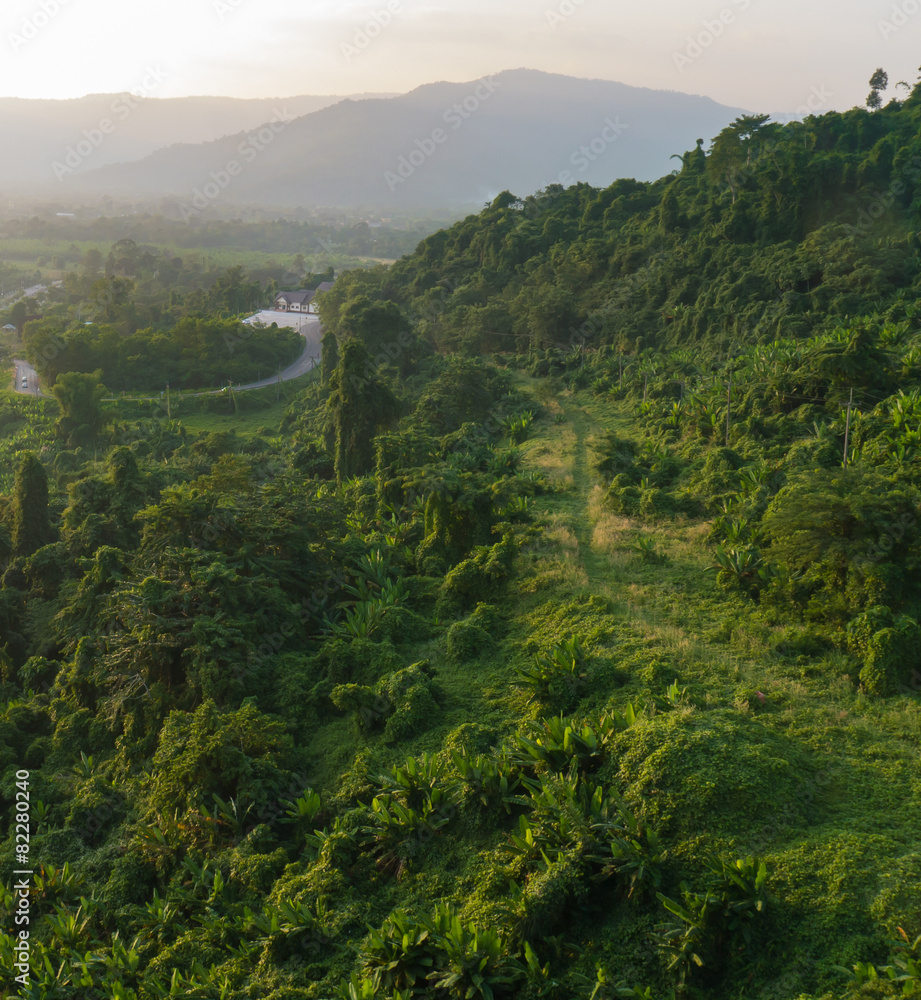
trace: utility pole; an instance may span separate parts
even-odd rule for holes
[[[851,388],[849,398],[846,421],[843,462],[843,468],[847,469],[848,463],[849,433],[851,414],[853,399],[853,388]]]
[[[731,394],[732,376],[730,372],[729,380],[727,384],[727,411],[726,420],[725,443],[727,449],[729,446],[730,419],[731,399]]]

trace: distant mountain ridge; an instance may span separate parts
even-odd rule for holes
[[[128,92],[117,94],[96,94],[70,100],[0,98],[0,132],[4,137],[7,154],[0,162],[0,191],[12,189],[52,195],[60,194],[60,184],[70,175],[106,165],[140,160],[159,149],[178,143],[202,143],[256,127],[270,118],[276,108],[285,108],[293,116],[304,116],[345,99],[341,95],[303,96],[281,99],[242,99],[204,96],[181,98],[142,97]],[[394,96],[389,94],[354,95],[363,98]]]
[[[511,70],[475,82],[426,84],[402,96],[375,100],[346,100],[265,131],[258,150],[244,133],[205,144],[176,146],[156,152],[139,163],[90,171],[63,187],[73,195],[167,199],[160,208],[182,214],[205,212],[213,205],[268,203],[277,206],[444,208],[480,203],[506,188],[525,195],[552,183],[606,185],[622,175],[648,180],[671,171],[670,155],[694,147],[697,138],[710,139],[742,112],[705,98],[527,70]]]

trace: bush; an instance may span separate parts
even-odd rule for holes
[[[424,641],[430,638],[432,634],[432,625],[428,620],[404,606],[395,605],[386,608],[383,612],[377,634],[396,643],[415,643]]]
[[[387,721],[385,727],[385,738],[390,742],[398,742],[409,739],[430,728],[439,713],[439,706],[434,696],[432,687],[428,682],[413,684],[403,694],[394,712]]]
[[[474,555],[455,566],[447,575],[442,586],[442,602],[467,607],[485,597],[491,597],[496,594],[509,575],[513,558],[517,548],[513,535],[507,533],[500,542],[490,547],[479,547]]]
[[[469,661],[492,650],[494,646],[492,634],[498,622],[498,610],[495,605],[479,602],[475,609],[466,619],[451,626],[447,635],[447,650],[449,659],[457,663]]]
[[[669,516],[673,511],[673,505],[669,494],[662,489],[651,488],[642,492],[639,501],[639,512],[644,518],[655,519]]]
[[[629,785],[628,800],[647,802],[648,816],[664,836],[700,836],[732,832],[735,837],[748,828],[753,834],[767,827],[797,826],[806,820],[809,765],[799,747],[761,725],[711,711],[705,718],[670,712],[629,727],[616,741],[620,759],[619,777]]]
[[[639,489],[631,484],[622,486],[612,485],[607,494],[608,505],[613,512],[628,517],[635,517],[639,515],[640,511],[641,494]],[[619,476],[618,479],[625,478]]]
[[[438,714],[440,694],[435,678],[435,673],[427,661],[421,661],[406,668],[394,672],[381,680],[376,687],[352,684],[340,685],[333,689],[330,697],[334,705],[341,711],[351,713],[359,729],[372,730],[383,727],[388,741],[400,741],[427,729]]]
[[[342,638],[330,638],[324,642],[320,652],[316,657],[316,664],[322,668],[326,678],[334,684],[361,683],[372,683],[398,668],[401,661],[392,643],[388,640],[378,642],[365,638],[346,639]]]
[[[157,884],[157,874],[155,865],[145,859],[138,849],[130,846],[125,853],[116,858],[107,882],[102,891],[102,901],[107,908],[117,910],[130,905],[140,906],[148,901],[152,888]]]
[[[911,680],[919,676],[921,640],[921,629],[915,620],[905,615],[896,615],[886,606],[875,606],[852,620],[848,626],[848,648],[863,659],[864,665],[860,673],[860,682],[868,693],[884,697],[892,694],[909,685]]]
[[[467,619],[454,623],[449,629],[447,635],[447,655],[452,662],[460,664],[472,660],[489,653],[493,646],[492,639],[485,630]]]

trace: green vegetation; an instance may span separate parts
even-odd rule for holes
[[[30,769],[35,877],[30,935],[35,995],[64,1000],[149,1000],[170,996],[283,1000],[725,998],[828,1000],[914,996],[921,990],[919,555],[921,426],[919,206],[912,180],[864,233],[859,217],[920,154],[920,88],[903,102],[780,126],[746,116],[659,183],[569,188],[523,204],[511,196],[430,239],[391,268],[347,273],[323,299],[323,368],[284,407],[271,390],[190,400],[117,403],[98,398],[99,374],[63,372],[54,401],[0,397],[4,495],[0,499],[0,746],[4,872],[13,871],[15,772]],[[4,991],[13,989],[11,921],[0,936]],[[240,435],[218,427],[239,405]]]
[[[154,215],[137,215],[108,217],[89,214],[84,218],[61,218],[47,212],[27,218],[0,218],[3,257],[0,263],[0,278],[26,271],[31,276],[36,269],[58,278],[79,265],[89,250],[105,255],[112,244],[126,238],[167,258],[181,257],[189,268],[197,263],[204,270],[220,270],[240,264],[253,273],[273,272],[279,281],[286,272],[297,278],[306,270],[320,272],[365,266],[376,258],[393,259],[413,250],[421,239],[437,228],[437,223],[415,219],[384,225],[369,225],[368,221],[343,214],[302,222],[270,219],[246,222],[220,220],[181,222]]]

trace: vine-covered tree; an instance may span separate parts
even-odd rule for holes
[[[59,436],[66,438],[69,443],[76,446],[91,446],[101,432],[105,422],[102,401],[108,391],[102,383],[101,369],[91,373],[70,372],[59,375],[52,390],[60,408],[60,416],[55,426]]]
[[[52,540],[48,511],[48,478],[44,468],[35,454],[30,451],[23,456],[16,473],[13,498],[13,522],[12,543],[14,555],[28,556]]]
[[[374,436],[377,428],[389,422],[398,412],[398,402],[391,390],[376,374],[365,346],[359,340],[349,339],[342,347],[339,364],[330,377],[328,405],[335,434],[335,469],[338,482],[371,470],[374,464]]]

